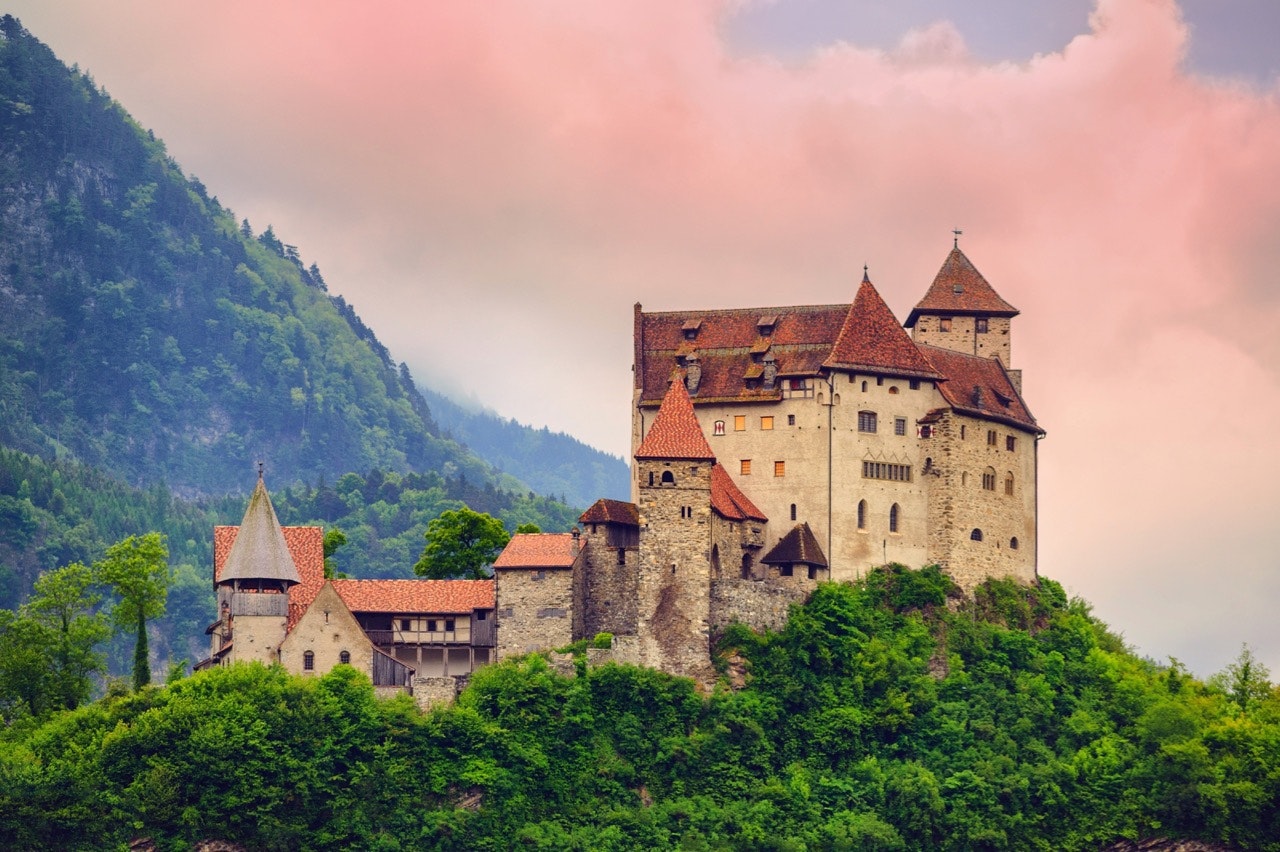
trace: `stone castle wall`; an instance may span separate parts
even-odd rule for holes
[[[930,490],[930,560],[939,563],[968,594],[986,578],[1010,576],[1025,582],[1033,582],[1036,575],[1036,499],[1035,476],[1037,444],[1034,434],[979,418],[946,412],[936,421],[932,443],[935,480]],[[984,476],[992,477],[994,488],[984,487]],[[1013,437],[1014,449],[1008,449],[1008,438]]]
[[[789,584],[736,579],[722,579],[711,584],[711,622],[713,629],[721,629],[735,622],[747,625],[758,631],[779,631],[785,627],[791,605],[804,601],[812,590],[813,583]]]
[[[574,635],[579,638],[590,638],[601,632],[617,634],[635,634],[638,626],[637,604],[639,561],[638,547],[613,547],[608,544],[606,525],[597,525],[593,532],[589,524],[582,535],[585,551],[585,570],[576,572],[574,580],[574,591],[578,620],[574,627]]]
[[[1011,319],[1007,317],[987,317],[987,333],[975,332],[976,316],[955,316],[950,318],[950,330],[943,331],[940,317],[928,315],[918,317],[912,332],[912,339],[917,342],[968,354],[991,358],[998,356],[1006,367],[1011,366]]]
[[[573,639],[574,572],[568,569],[505,569],[495,571],[496,621],[496,658],[500,660],[512,656],[569,644]]]

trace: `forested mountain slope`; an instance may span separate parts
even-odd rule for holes
[[[0,444],[49,457],[73,457],[141,486],[160,482],[185,495],[245,491],[253,482],[252,461],[263,458],[277,486],[359,471],[439,471],[446,463],[475,482],[495,481],[489,467],[440,436],[406,366],[397,364],[343,298],[330,296],[318,269],[268,229],[256,236],[197,181],[187,177],[158,141],[87,77],[66,67],[12,17],[0,20]]]
[[[442,394],[422,388],[441,433],[454,439],[499,469],[519,479],[541,494],[561,496],[568,505],[587,506],[600,498],[628,500],[630,491],[630,469],[625,461],[584,444],[567,434],[529,427],[485,409],[470,410]]]

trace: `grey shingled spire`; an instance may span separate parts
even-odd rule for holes
[[[259,478],[220,577],[220,583],[235,580],[272,580],[298,585],[301,581],[267,492],[260,469]]]

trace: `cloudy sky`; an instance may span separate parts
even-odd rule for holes
[[[1179,658],[1203,675],[1223,668],[1247,641],[1279,677],[1280,484],[1280,334],[1280,5],[1268,0],[1010,0],[867,3],[803,0],[488,3],[0,0],[65,61],[87,70],[231,210],[297,246],[421,380],[535,425],[550,425],[621,456],[628,443],[632,303],[654,310],[850,301],[866,263],[873,281],[901,318],[926,290],[961,227],[961,248],[1021,315],[1015,322],[1013,366],[1024,369],[1026,398],[1049,435],[1041,445],[1041,571],[1085,598],[1144,655]]]

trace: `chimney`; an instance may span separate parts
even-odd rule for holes
[[[770,351],[764,356],[763,363],[763,387],[768,390],[772,390],[775,385],[778,370],[776,364],[776,359]]]
[[[685,381],[686,387],[690,394],[696,394],[700,383],[701,373],[701,369],[696,354],[689,354],[686,359],[686,368]]]
[[[576,560],[581,548],[580,541],[580,536],[581,532],[579,528],[575,525],[571,531],[572,540],[571,549],[571,553]]]

